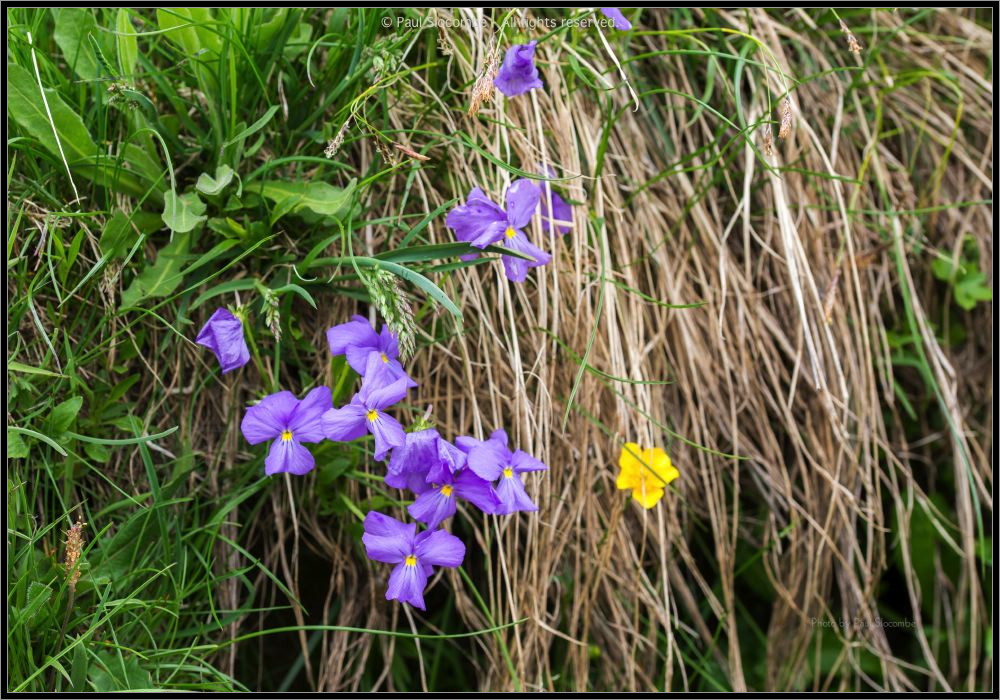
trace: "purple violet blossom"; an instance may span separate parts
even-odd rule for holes
[[[244,334],[242,322],[225,308],[218,308],[209,319],[197,335],[195,342],[212,350],[217,357],[223,374],[246,365],[250,359],[250,354]]]
[[[301,443],[313,443],[322,441],[325,437],[321,417],[332,405],[331,390],[324,385],[311,390],[300,402],[290,391],[283,391],[267,396],[255,405],[248,407],[241,424],[241,431],[248,442],[253,445],[269,440],[274,440],[265,461],[265,471],[267,475],[283,472],[302,475],[310,471],[315,465],[314,457]]]
[[[507,446],[507,434],[499,429],[493,433],[489,439],[471,447],[468,453],[468,467],[481,478],[491,482],[499,480],[494,487],[501,504],[495,514],[505,515],[518,511],[536,511],[537,507],[528,496],[520,477],[523,473],[549,469],[544,463],[521,450],[511,451]],[[469,446],[469,442],[463,441],[464,445]]]
[[[503,263],[508,280],[519,283],[526,279],[528,269],[547,264],[552,257],[531,243],[523,230],[530,222],[539,202],[541,190],[528,179],[522,178],[512,183],[505,194],[506,210],[489,199],[480,188],[473,188],[468,197],[467,202],[454,208],[446,217],[446,225],[454,230],[456,239],[481,249],[495,243],[502,243],[505,247],[531,256],[534,260],[527,260],[510,256],[503,256]]]
[[[456,537],[442,530],[426,530],[417,534],[415,523],[405,524],[395,519],[370,510],[364,521],[365,533],[362,538],[368,557],[373,560],[396,565],[389,576],[386,599],[408,603],[421,610],[425,609],[423,593],[434,566],[455,567],[461,565],[465,554],[465,545]]]
[[[376,354],[370,354],[366,371],[370,376],[363,380],[360,391],[354,395],[348,404],[340,408],[332,408],[323,413],[322,424],[327,438],[337,441],[351,441],[371,432],[375,439],[374,459],[381,460],[389,450],[405,445],[405,432],[397,420],[383,411],[403,399],[407,390],[406,379],[399,379],[389,385],[381,381],[375,368],[381,360]]]
[[[543,181],[543,189],[540,199],[540,210],[543,231],[551,232],[555,223],[555,231],[564,236],[572,229],[573,215],[572,207],[557,193],[553,190],[549,181]],[[556,172],[550,167],[543,165],[541,169],[543,177],[556,178]],[[552,204],[552,214],[549,213],[549,200],[550,196]]]
[[[442,479],[436,479],[429,489],[420,494],[408,508],[409,514],[417,520],[426,524],[429,529],[437,528],[441,522],[455,514],[457,506],[457,499],[467,500],[485,513],[494,514],[502,505],[490,482],[481,478],[468,468],[462,468],[452,474],[444,473]]]
[[[429,428],[405,434],[405,444],[393,450],[388,465],[385,483],[391,487],[410,490],[419,495],[430,489],[431,483],[442,482],[467,463],[465,453],[441,438],[437,430]]]
[[[599,8],[601,12],[606,17],[612,20],[616,29],[622,31],[627,31],[632,28],[632,24],[622,13],[618,8]]]
[[[507,97],[520,95],[532,89],[544,87],[534,62],[534,52],[537,41],[533,40],[526,44],[514,45],[509,48],[494,80],[494,86]]]
[[[359,374],[365,377],[369,358],[373,354],[381,360],[381,366],[377,365],[378,371],[384,373],[393,380],[406,378],[408,387],[416,387],[417,383],[407,375],[398,359],[399,355],[398,339],[384,323],[381,332],[377,334],[369,321],[362,316],[354,315],[351,321],[332,327],[327,331],[327,338],[330,351],[334,356],[345,355],[349,366]]]

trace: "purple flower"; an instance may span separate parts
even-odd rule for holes
[[[431,482],[441,482],[450,477],[452,473],[465,466],[467,456],[460,450],[441,438],[437,430],[431,428],[423,430],[407,433],[405,437],[405,444],[393,450],[388,466],[385,483],[391,487],[410,490],[419,495],[430,489]]]
[[[350,367],[364,377],[370,356],[375,355],[381,361],[381,365],[377,365],[379,372],[383,372],[393,380],[406,378],[408,387],[416,387],[417,383],[407,375],[398,359],[399,351],[397,338],[392,334],[387,325],[383,324],[381,332],[377,334],[368,320],[359,315],[354,315],[351,321],[330,328],[327,332],[327,338],[331,353],[335,356],[344,354]]]
[[[599,8],[602,14],[613,21],[615,28],[621,31],[629,31],[632,27],[631,22],[625,18],[621,11],[617,8]]]
[[[288,390],[269,395],[256,404],[247,409],[241,424],[241,431],[248,442],[253,445],[269,440],[274,440],[265,461],[265,470],[267,475],[283,472],[302,475],[310,471],[315,465],[314,457],[301,443],[313,443],[322,441],[325,437],[321,419],[325,410],[332,408],[331,390],[325,386],[313,389],[300,401]]]
[[[540,189],[528,179],[522,178],[511,184],[506,193],[506,210],[493,202],[477,187],[470,192],[467,202],[454,208],[446,218],[446,225],[454,230],[456,239],[467,242],[474,247],[482,248],[495,243],[501,243],[506,247],[531,256],[533,261],[504,255],[503,262],[506,274],[511,281],[520,282],[526,278],[528,269],[547,264],[552,257],[529,242],[523,230],[529,223],[537,207],[541,194]]]
[[[386,595],[387,600],[400,600],[424,611],[423,592],[434,566],[455,567],[461,565],[465,554],[465,545],[456,537],[442,530],[427,530],[417,534],[415,523],[405,524],[395,519],[370,510],[364,521],[365,533],[362,538],[368,557],[373,560],[396,565],[390,575]]]
[[[461,468],[453,474],[447,473],[443,474],[441,479],[435,479],[430,488],[419,495],[408,508],[409,513],[417,520],[423,522],[431,529],[435,528],[444,520],[452,516],[456,511],[456,499],[467,500],[487,514],[495,514],[502,504],[489,481],[484,480],[467,468]]]
[[[549,469],[546,465],[522,450],[510,451],[507,446],[507,435],[502,431],[495,431],[491,438],[472,447],[468,454],[468,467],[481,478],[491,482],[499,480],[494,488],[502,505],[495,512],[502,515],[518,511],[535,511],[537,507],[528,496],[520,477],[522,473]]]
[[[509,97],[520,95],[532,89],[543,87],[538,70],[534,64],[534,52],[537,41],[532,41],[527,44],[515,45],[510,47],[507,51],[503,62],[494,81],[494,85],[505,95]]]
[[[375,460],[381,460],[389,450],[405,445],[405,432],[397,420],[383,411],[403,399],[407,390],[407,379],[399,379],[388,385],[377,380],[375,366],[380,360],[376,354],[370,354],[366,374],[370,372],[372,376],[366,377],[359,392],[353,396],[350,403],[340,408],[331,408],[322,415],[322,424],[327,438],[337,441],[350,441],[369,433],[373,433],[375,440]]]
[[[540,201],[540,207],[543,231],[551,232],[554,223],[556,231],[563,236],[570,231],[573,219],[572,214],[572,207],[557,193],[553,190],[549,182],[544,181]],[[557,173],[550,167],[542,166],[542,176],[549,178],[555,178]],[[549,213],[549,200],[550,196],[552,204],[552,214]]]
[[[250,361],[250,355],[244,335],[242,322],[225,308],[218,308],[209,319],[200,331],[195,342],[206,347],[213,351],[217,357],[223,373],[242,367]]]

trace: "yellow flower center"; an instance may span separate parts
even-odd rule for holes
[[[416,566],[417,562],[417,558],[413,554],[409,554],[406,558],[404,562],[406,566],[412,567]]]
[[[387,364],[390,361],[386,353],[381,353],[381,358],[382,362]]]
[[[440,490],[441,495],[446,497],[450,497],[453,491],[453,487],[449,485],[443,485]]]
[[[513,227],[509,227],[505,230],[504,234],[507,239],[510,239],[515,237],[516,235],[516,231]]]
[[[509,467],[504,469],[502,473],[503,477],[507,478],[511,478],[513,477],[513,473],[512,469]]]
[[[282,441],[287,442],[291,441],[293,439],[293,435],[292,431],[286,429],[282,432],[280,437]]]
[[[378,411],[374,409],[367,411],[367,419],[371,422],[375,422],[379,417]]]

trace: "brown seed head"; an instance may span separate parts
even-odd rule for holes
[[[790,134],[793,114],[790,98],[786,97],[782,102],[780,108],[780,124],[778,133],[778,137],[785,140]]]

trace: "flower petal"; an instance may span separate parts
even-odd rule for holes
[[[541,194],[541,189],[528,178],[520,178],[512,183],[506,192],[506,209],[508,226],[517,229],[523,229],[529,224],[537,208]]]
[[[510,256],[503,256],[503,262],[508,279],[514,282],[522,282],[526,278],[528,269],[548,264],[552,256],[531,243],[523,232],[518,231],[515,236],[505,239],[503,246],[531,256],[534,260],[527,260]]]
[[[460,539],[442,530],[428,530],[418,534],[415,539],[414,552],[419,562],[444,567],[456,567],[461,565],[465,554],[465,545]]]
[[[474,447],[468,454],[468,466],[475,474],[488,481],[493,481],[500,477],[503,470],[510,463],[511,455],[509,450],[497,440],[490,439]]]
[[[454,492],[449,492],[446,496],[443,491],[444,485],[427,491],[416,498],[413,503],[408,506],[408,511],[413,518],[426,524],[429,529],[434,529],[444,520],[454,515],[456,508],[456,500]]]
[[[492,514],[502,505],[490,482],[481,478],[469,469],[464,469],[456,474],[453,484],[454,495],[471,503],[485,513]]]
[[[527,44],[515,45],[508,49],[503,62],[494,81],[494,86],[508,97],[516,96],[535,88],[542,88],[543,84],[539,77],[538,71],[534,64],[534,51],[537,41],[532,41]]]
[[[386,453],[405,444],[405,432],[397,420],[387,414],[380,412],[375,420],[367,420],[369,430],[373,433],[375,440],[374,460],[378,461],[382,460]]]
[[[345,354],[350,347],[376,349],[378,342],[378,337],[369,321],[362,316],[356,314],[350,322],[331,327],[327,332],[327,340],[331,352],[334,356]]]
[[[283,391],[267,396],[255,405],[248,407],[241,423],[241,430],[246,440],[252,445],[276,438],[287,426],[290,418],[299,402],[291,392]]]
[[[471,436],[459,436],[454,441],[457,448],[467,455],[475,447],[484,442]]]
[[[572,208],[558,193],[551,191],[551,187],[546,185],[540,201],[540,206],[543,230],[550,232],[555,223],[555,230],[561,235],[568,233],[572,227]],[[550,215],[549,202],[550,196],[552,205]]]
[[[466,465],[467,459],[465,452],[443,439],[438,439],[436,446],[436,454],[432,466],[427,470],[427,481],[439,483],[443,482],[450,483],[453,474]]]
[[[522,450],[516,450],[512,456],[511,465],[515,473],[520,473],[547,470],[548,466],[536,458],[527,453]]]
[[[243,366],[249,362],[250,356],[244,333],[242,322],[225,308],[218,308],[209,319],[196,337],[196,342],[210,349],[215,353],[223,374]]]
[[[388,563],[398,563],[404,561],[407,556],[412,553],[416,531],[416,525],[412,523],[405,524],[389,516],[373,511],[369,511],[364,520],[364,529],[365,533],[362,537],[369,558],[378,561]]]
[[[654,507],[661,499],[664,494],[664,489],[660,487],[653,487],[647,483],[637,488],[632,490],[632,497],[644,508],[648,510]]]
[[[621,11],[617,8],[599,8],[602,13],[608,18],[612,20],[616,29],[622,31],[629,31],[632,27],[631,22],[625,18]]]
[[[322,417],[325,411],[332,409],[332,401],[331,390],[324,385],[313,389],[298,403],[289,420],[288,428],[293,434],[295,440],[302,442],[321,442],[326,436],[323,428]]]
[[[389,384],[385,384],[386,374],[381,374],[377,366],[381,361],[376,354],[369,358],[364,380],[361,388],[357,395],[358,401],[368,409],[385,409],[399,402],[406,396],[407,388],[407,380],[401,378]],[[369,374],[373,375],[370,379]]]
[[[411,565],[400,563],[395,567],[390,575],[386,595],[387,600],[398,600],[409,604],[421,610],[425,610],[423,595],[424,588],[426,587],[428,576],[423,566]]]
[[[455,233],[455,238],[460,241],[469,242],[481,236],[484,231],[493,224],[505,225],[507,217],[503,209],[487,197],[480,188],[474,188],[470,193],[466,203],[457,206],[449,212],[445,219],[446,226],[452,229]]]
[[[508,224],[505,222],[495,222],[483,229],[479,236],[468,241],[473,246],[477,248],[484,248],[488,246],[502,241]]]
[[[336,408],[326,411],[322,416],[322,424],[325,436],[330,440],[347,442],[364,436],[368,431],[365,408],[358,403],[350,403],[340,408]]]
[[[509,514],[516,511],[535,511],[539,509],[527,495],[523,484],[517,473],[510,476],[501,478],[495,489],[501,504],[497,511],[498,514]]]
[[[284,440],[279,438],[273,441],[267,457],[265,459],[265,474],[270,475],[286,472],[298,475],[304,475],[313,469],[315,465],[315,459],[308,449],[296,440]]]

